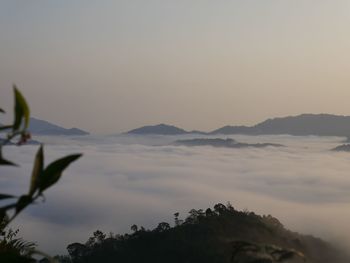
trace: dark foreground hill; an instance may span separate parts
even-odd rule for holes
[[[179,213],[174,214],[175,227],[171,227],[168,223],[162,222],[154,230],[146,230],[142,227],[132,226],[133,234],[116,235],[112,234],[108,237],[100,231],[96,231],[93,236],[85,244],[77,243],[71,244],[67,247],[70,257],[66,256],[60,257],[61,262],[85,263],[110,262],[137,263],[141,262],[160,263],[251,263],[296,262],[323,263],[341,263],[350,262],[350,259],[322,240],[311,236],[302,235],[288,230],[275,218],[271,216],[260,216],[250,212],[237,211],[230,205],[216,204],[213,209],[201,210],[191,210],[188,217],[183,221],[179,219]]]

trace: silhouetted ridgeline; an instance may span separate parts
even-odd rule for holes
[[[208,134],[212,135],[219,134],[244,134],[251,135],[286,134],[298,136],[316,135],[317,136],[343,136],[347,137],[350,136],[350,116],[341,116],[326,114],[302,114],[302,115],[270,119],[253,126],[225,126],[211,132],[189,131],[169,125],[162,124],[151,126],[146,126],[126,132],[129,134],[138,134],[143,135],[148,134],[171,135],[177,135],[193,133],[202,134]]]
[[[176,135],[187,134],[188,132],[180,128],[175,127],[175,126],[163,124],[158,124],[160,125],[146,126],[142,127],[128,131],[127,134],[134,134],[145,135],[149,134],[168,135]]]
[[[300,136],[307,135],[330,136],[348,136],[350,133],[350,116],[341,116],[326,114],[302,114],[302,115],[279,118],[269,119],[256,125],[251,127],[237,126],[227,126],[219,129],[212,132],[212,134],[233,134],[237,133],[257,135],[262,134],[287,134]]]
[[[332,149],[333,151],[344,152],[350,152],[350,144],[344,144],[339,146],[338,146]]]
[[[179,140],[175,141],[173,145],[195,146],[211,146],[216,147],[237,148],[248,148],[246,147],[262,148],[271,146],[274,147],[281,147],[284,146],[280,144],[266,143],[254,143],[252,144],[236,142],[234,139],[227,138],[227,139],[214,138],[216,139],[200,138],[194,138],[196,139]]]
[[[51,123],[46,121],[34,118],[30,118],[30,125],[28,130],[33,134],[42,135],[88,135],[89,133],[85,131],[81,130],[77,128],[73,128],[67,129]]]
[[[142,227],[132,226],[132,234],[117,235],[111,234],[107,236],[100,231],[96,231],[93,236],[85,243],[72,243],[67,248],[70,256],[59,256],[61,262],[85,263],[110,262],[137,263],[142,262],[195,263],[199,262],[204,263],[246,263],[259,262],[263,263],[284,262],[339,263],[350,262],[350,259],[322,240],[311,236],[302,235],[288,230],[275,218],[271,216],[260,216],[250,212],[237,211],[230,205],[216,204],[213,209],[201,210],[191,210],[188,217],[183,221],[179,217],[178,213],[174,214],[174,227],[162,221],[154,230],[147,230]]]

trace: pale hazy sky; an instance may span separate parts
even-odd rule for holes
[[[38,1],[0,0],[0,103],[7,108],[12,106],[12,83],[16,83],[26,96],[31,106],[32,115],[67,127],[76,126],[93,132],[106,133],[120,132],[146,124],[169,123],[188,129],[210,130],[228,124],[252,124],[270,117],[321,112],[350,115],[350,1],[346,0],[225,0],[158,0],[92,1],[82,0]]]

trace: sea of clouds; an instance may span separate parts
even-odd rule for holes
[[[46,201],[32,206],[24,211],[13,223],[12,227],[20,226],[20,235],[26,239],[37,242],[41,250],[54,254],[65,253],[66,246],[73,242],[85,242],[94,230],[100,229],[105,232],[121,233],[130,232],[130,226],[134,224],[148,228],[152,228],[162,221],[173,223],[173,213],[179,212],[183,219],[191,208],[208,208],[219,202],[225,203],[229,200],[234,207],[241,210],[246,209],[261,214],[271,214],[279,219],[288,229],[321,237],[333,242],[350,244],[350,230],[347,225],[350,220],[350,153],[340,153],[329,150],[342,143],[343,138],[329,137],[256,136],[231,136],[238,141],[251,143],[266,142],[282,144],[286,147],[248,148],[241,149],[223,148],[216,148],[208,146],[192,147],[169,145],[177,139],[189,138],[192,136],[136,136],[119,135],[115,136],[88,136],[71,138],[63,137],[44,137],[34,138],[45,142],[45,163],[71,153],[84,153],[83,157],[69,167],[60,181],[45,194]],[[7,146],[4,151],[6,157],[20,164],[20,167],[1,167],[0,193],[27,193],[34,156],[38,146],[22,146],[24,147]]]

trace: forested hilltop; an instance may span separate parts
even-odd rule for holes
[[[85,243],[73,243],[67,246],[69,256],[61,256],[55,257],[61,262],[83,263],[106,262],[150,262],[154,263],[161,262],[178,263],[182,262],[221,263],[259,263],[287,262],[338,263],[350,262],[350,258],[319,238],[299,234],[288,230],[275,218],[271,216],[259,216],[252,212],[242,211],[237,211],[231,205],[216,204],[213,209],[199,210],[192,209],[185,220],[181,220],[178,213],[174,213],[174,226],[164,222],[158,224],[155,229],[149,230],[135,225],[131,226],[132,234],[116,235],[112,234],[106,235],[100,231],[96,231],[92,237]]]

